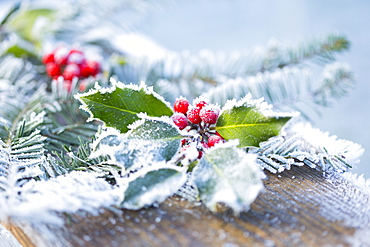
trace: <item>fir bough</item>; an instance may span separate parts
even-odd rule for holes
[[[160,58],[129,56],[112,42],[115,32],[129,30],[140,16],[155,6],[159,2],[126,0],[109,2],[93,1],[89,4],[84,1],[62,3],[69,8],[40,9],[34,5],[15,5],[0,23],[0,162],[0,220],[10,217],[29,220],[34,222],[57,221],[56,212],[76,213],[79,209],[95,212],[101,207],[117,206],[130,209],[138,209],[159,203],[175,193],[192,200],[201,200],[213,211],[219,203],[226,203],[237,213],[247,209],[262,188],[263,168],[273,173],[281,172],[295,165],[306,165],[328,172],[342,173],[356,163],[363,150],[359,145],[329,135],[311,127],[302,120],[295,120],[285,125],[293,114],[280,113],[267,120],[270,129],[250,134],[239,134],[241,126],[249,131],[263,122],[265,111],[253,104],[264,100],[238,101],[248,94],[255,99],[262,97],[278,111],[298,111],[308,120],[320,113],[320,108],[326,107],[347,94],[354,85],[353,74],[347,64],[335,62],[336,54],[348,50],[349,42],[345,36],[335,33],[287,47],[276,42],[247,51],[227,53],[204,50],[196,54],[168,51]],[[105,59],[104,72],[97,80],[101,86],[77,96],[80,100],[93,98],[82,107],[96,114],[93,118],[80,109],[80,102],[74,98],[81,82],[75,79],[70,82],[70,89],[66,89],[63,78],[52,79],[47,76],[41,57],[45,46],[56,45],[56,40],[71,44],[72,40],[97,51]],[[221,119],[234,118],[231,122],[241,123],[236,127],[230,123],[192,125],[192,132],[180,131],[169,117],[173,112],[168,101],[173,103],[181,94],[191,100],[200,95],[211,103],[228,104],[223,110]],[[204,141],[211,135],[216,135],[217,127],[228,141],[205,150]],[[104,37],[88,36],[97,27],[111,27]],[[245,113],[255,113],[256,119],[248,119],[248,114],[227,114],[225,109],[234,110],[240,106]],[[315,76],[310,67],[312,61],[323,68],[320,76]],[[110,87],[110,76],[123,82]],[[143,81],[152,87],[127,85]],[[88,78],[85,82],[89,88],[96,79]],[[121,11],[104,19],[113,9]],[[100,121],[116,129],[101,127]],[[131,91],[122,97],[120,91]],[[122,117],[112,113],[118,109]],[[99,108],[103,109],[100,115],[95,112]],[[122,21],[122,12],[127,18]],[[127,122],[127,116],[133,117]]]

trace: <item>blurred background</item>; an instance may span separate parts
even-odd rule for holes
[[[284,44],[293,44],[303,40],[309,40],[315,37],[319,37],[331,31],[337,31],[347,37],[351,42],[351,49],[337,57],[339,61],[343,61],[350,64],[354,73],[357,84],[355,89],[350,92],[349,96],[334,103],[332,107],[324,110],[323,116],[314,122],[314,126],[339,138],[350,140],[359,144],[364,148],[365,152],[356,168],[352,169],[353,173],[364,174],[365,178],[370,178],[370,87],[369,83],[370,61],[370,1],[360,0],[347,1],[343,0],[316,1],[302,0],[285,0],[281,1],[265,0],[250,0],[246,1],[238,0],[195,0],[170,2],[163,11],[146,16],[142,22],[138,25],[136,30],[145,34],[161,45],[168,49],[177,51],[188,50],[193,54],[204,48],[219,51],[248,50],[258,45],[265,46],[271,39],[275,39]]]
[[[350,1],[342,0],[315,1],[303,0],[283,0],[279,1],[267,0],[193,0],[189,1],[179,0],[166,0],[156,1],[148,1],[158,3],[158,8],[151,8],[143,14],[139,21],[134,19],[136,25],[126,24],[134,27],[134,32],[141,33],[159,45],[157,46],[149,43],[135,52],[143,53],[167,50],[180,51],[187,50],[191,53],[196,53],[202,49],[229,52],[236,50],[250,50],[259,45],[266,46],[273,38],[284,45],[293,45],[301,41],[321,37],[331,32],[336,31],[346,36],[351,42],[351,47],[349,51],[337,55],[337,60],[350,63],[357,82],[355,89],[350,92],[349,96],[334,103],[331,108],[324,109],[322,117],[316,120],[313,125],[318,128],[342,139],[346,139],[360,144],[365,150],[361,163],[351,172],[360,174],[364,173],[366,178],[370,178],[370,150],[370,132],[369,128],[370,114],[368,108],[370,104],[370,91],[368,71],[370,71],[370,1],[362,0],[354,0]],[[90,19],[94,17],[96,22],[107,22],[112,21],[124,25],[130,21],[117,13],[101,18],[99,8],[91,8],[88,12]],[[121,39],[114,40],[118,33],[99,29],[100,35],[111,36],[112,43],[120,43]],[[6,8],[16,1],[0,0],[0,15],[4,14]],[[57,3],[61,9],[66,1],[40,1],[46,3]],[[111,1],[92,1],[97,5],[109,5]],[[88,10],[91,5],[91,1],[79,0]],[[36,2],[36,0],[29,0],[24,2]],[[70,26],[71,32],[76,27]],[[137,0],[130,1],[137,4]],[[158,49],[159,46],[165,49]]]

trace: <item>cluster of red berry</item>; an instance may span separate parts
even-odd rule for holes
[[[208,148],[213,146],[217,143],[225,141],[212,127],[217,122],[219,115],[219,109],[216,105],[209,104],[203,100],[195,100],[192,106],[185,98],[180,98],[175,101],[174,106],[175,113],[172,117],[173,122],[182,130],[187,128],[188,131],[192,130],[196,130],[200,135],[200,142],[204,148]],[[184,141],[182,146],[187,145],[187,141]]]
[[[53,51],[44,55],[42,61],[46,67],[46,73],[55,80],[61,76],[64,78],[65,85],[69,90],[70,88],[73,78],[83,79],[92,76],[96,76],[101,71],[101,67],[99,62],[92,60],[87,59],[82,51],[75,49],[69,49],[63,46],[57,48]]]

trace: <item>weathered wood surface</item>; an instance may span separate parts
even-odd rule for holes
[[[199,203],[186,201],[178,197],[170,198],[156,208],[143,209],[139,211],[117,210],[102,210],[101,214],[96,216],[83,213],[66,218],[66,223],[64,227],[57,229],[50,227],[51,234],[28,225],[5,225],[24,246],[370,246],[370,202],[369,195],[341,178],[336,178],[331,181],[325,178],[321,172],[307,167],[293,167],[292,170],[277,174],[267,173],[267,178],[264,182],[266,188],[264,192],[259,195],[249,211],[236,217],[229,211],[217,213],[212,213]]]

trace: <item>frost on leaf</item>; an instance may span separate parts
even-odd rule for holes
[[[125,134],[121,134],[113,129],[108,129],[101,134],[98,139],[94,142],[93,147],[92,157],[103,156],[110,156],[110,161],[109,162],[123,167],[129,171],[153,162],[168,161],[178,152],[182,136],[174,124],[165,118],[150,118],[146,116],[140,115],[143,119],[139,120],[130,126],[131,130]]]
[[[199,191],[200,198],[205,204],[209,208],[214,211],[216,208],[217,203],[224,203],[233,209],[236,214],[249,209],[249,205],[253,202],[262,188],[263,188],[262,179],[264,175],[258,167],[256,163],[256,156],[251,154],[246,154],[243,150],[236,147],[237,144],[233,142],[217,145],[204,155],[196,167],[193,172],[193,179]]]
[[[124,200],[120,206],[127,209],[137,210],[143,207],[163,202],[168,197],[174,194],[185,184],[187,176],[185,170],[175,166],[163,165],[159,166],[158,165],[145,168],[140,170],[129,177],[129,183],[124,195]]]
[[[141,86],[127,85],[113,81],[113,87],[108,89],[103,89],[96,85],[96,89],[83,94],[76,95],[76,97],[82,104],[82,109],[90,113],[90,120],[96,119],[104,122],[107,127],[113,127],[125,134],[129,129],[128,126],[139,119],[138,114],[141,113],[145,113],[149,116],[153,117],[170,116],[174,113],[167,102],[150,88],[147,88],[144,83]]]
[[[260,142],[268,140],[271,137],[278,135],[281,129],[294,114],[280,114],[272,112],[269,105],[262,101],[264,99],[252,100],[249,94],[246,97],[237,102],[236,100],[228,101],[222,110],[217,122],[216,127],[217,132],[226,140],[235,139],[239,139],[240,143],[239,147],[256,146],[258,147]]]

